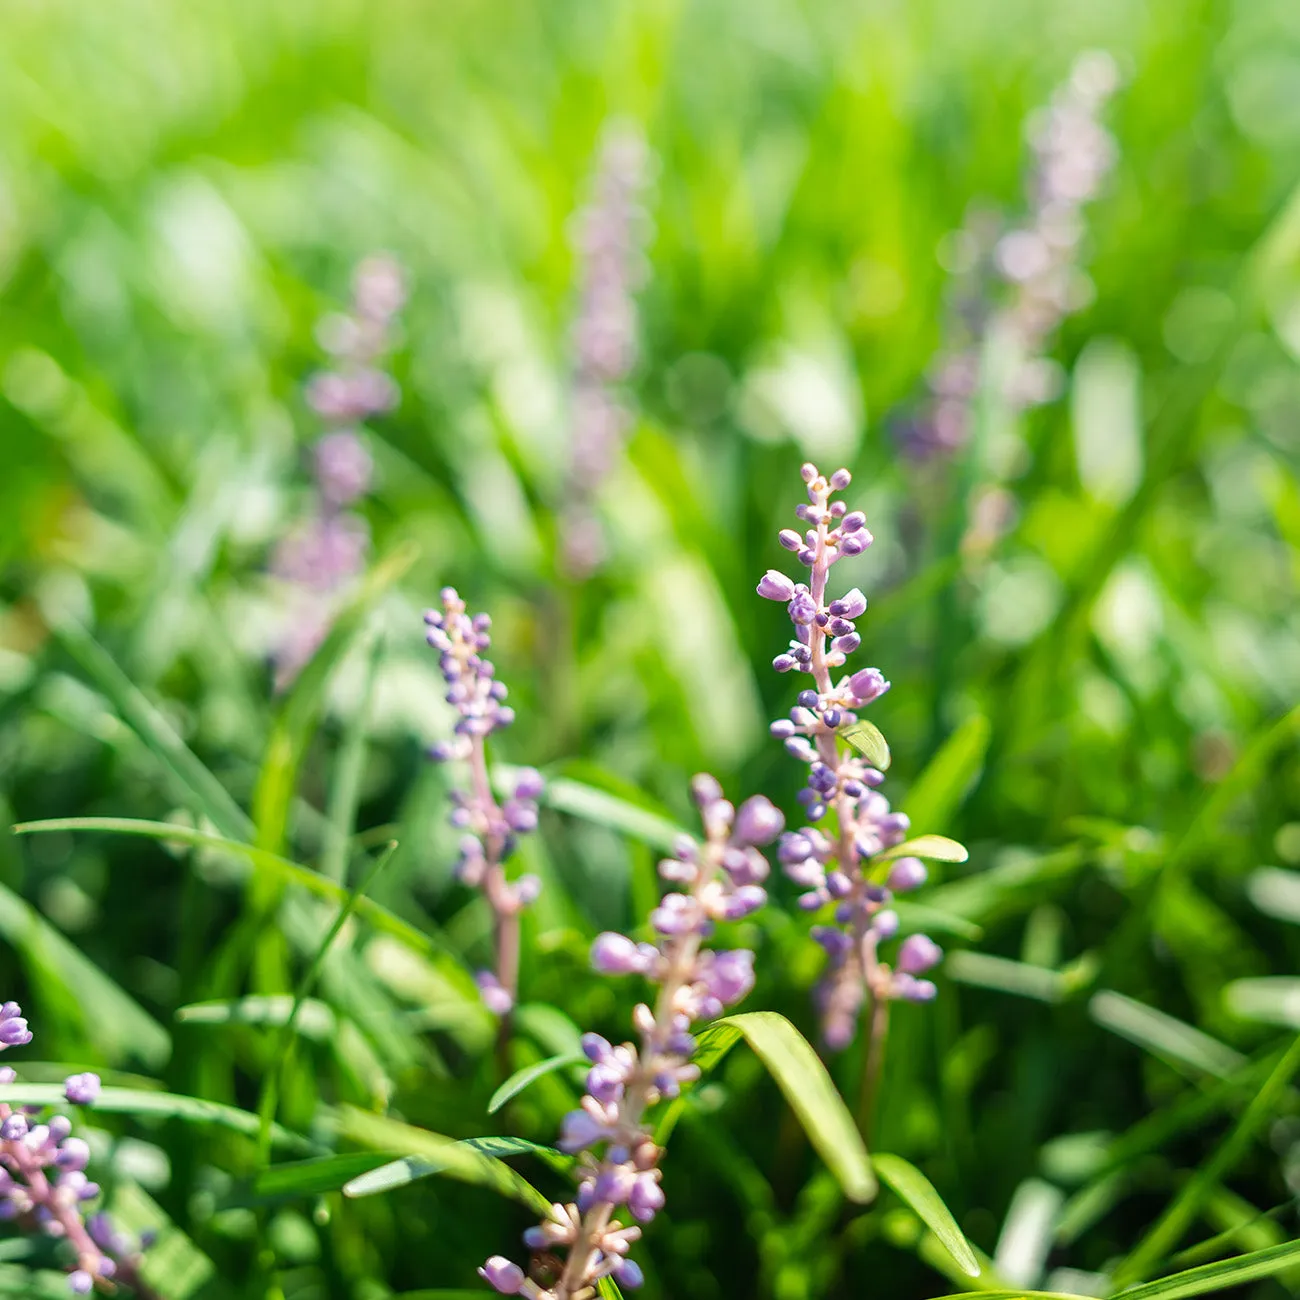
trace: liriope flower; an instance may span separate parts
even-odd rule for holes
[[[459,714],[452,739],[434,745],[428,753],[435,762],[463,761],[469,765],[469,789],[453,792],[452,825],[463,832],[456,875],[464,884],[481,889],[494,914],[496,969],[481,970],[476,977],[486,1007],[503,1017],[511,1011],[517,994],[519,955],[519,914],[537,895],[540,885],[536,876],[526,875],[509,883],[503,864],[515,845],[516,835],[534,830],[538,822],[537,801],[544,789],[543,779],[535,769],[523,769],[516,779],[512,797],[499,804],[489,780],[485,743],[488,736],[512,723],[515,711],[506,704],[507,687],[495,677],[495,666],[485,657],[490,645],[490,617],[484,612],[471,617],[456,590],[447,586],[441,593],[442,609],[425,613],[428,643],[439,652],[439,663],[447,688],[446,700]]]
[[[828,954],[827,968],[817,993],[826,1045],[840,1049],[853,1039],[866,999],[883,1010],[893,998],[924,1001],[935,996],[935,985],[920,976],[938,962],[941,950],[923,934],[904,940],[892,965],[881,958],[880,948],[898,933],[898,916],[889,906],[893,893],[916,889],[927,877],[922,861],[908,856],[878,867],[875,858],[905,840],[909,825],[907,815],[893,811],[878,788],[885,778],[842,738],[860,712],[888,690],[890,684],[874,666],[840,673],[862,641],[855,625],[867,607],[866,596],[856,587],[835,598],[827,594],[830,570],[839,560],[861,554],[873,541],[863,514],[832,498],[850,485],[849,471],[840,468],[827,479],[810,463],[801,468],[809,502],[795,508],[806,530],[782,529],[778,541],[808,572],[808,582],[799,582],[777,570],[769,570],[758,584],[758,595],[786,604],[795,637],[772,664],[778,672],[801,672],[811,679],[787,717],[773,722],[771,731],[808,769],[807,784],[799,794],[809,824],[782,836],[778,856],[786,874],[803,889],[799,905],[810,912],[833,905],[834,924],[818,926],[812,933]]]
[[[541,1257],[562,1248],[566,1253],[558,1281],[539,1281],[504,1256],[491,1257],[479,1271],[498,1292],[543,1300],[572,1300],[589,1294],[606,1274],[628,1289],[641,1285],[642,1272],[627,1252],[664,1204],[659,1165],[662,1152],[654,1141],[646,1110],[698,1077],[692,1027],[717,1016],[748,994],[754,979],[753,952],[746,949],[715,951],[703,946],[716,921],[748,916],[765,902],[768,862],[759,850],[780,835],[785,819],[767,799],[757,795],[735,809],[712,776],[700,775],[691,784],[705,833],[702,842],[683,836],[674,855],[659,862],[660,877],[682,888],[666,893],[650,919],[659,936],[657,943],[639,942],[619,933],[604,933],[593,942],[592,964],[603,975],[639,974],[660,988],[654,1003],[639,1003],[632,1016],[638,1040],[615,1046],[597,1034],[585,1034],[581,1045],[591,1064],[581,1105],[563,1119],[559,1147],[579,1155],[577,1197],[569,1204],[554,1204],[547,1219],[525,1233],[525,1243]]]

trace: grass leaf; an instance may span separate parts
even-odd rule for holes
[[[872,1164],[878,1177],[907,1203],[931,1230],[963,1272],[977,1278],[982,1270],[970,1246],[944,1202],[928,1179],[908,1161],[890,1153],[881,1153],[872,1157]]]
[[[487,1106],[487,1114],[494,1114],[510,1100],[544,1075],[565,1067],[587,1062],[586,1056],[581,1053],[562,1053],[518,1070],[513,1074],[494,1092]]]
[[[883,772],[889,768],[892,758],[888,745],[882,733],[872,722],[862,719],[840,732],[841,737],[846,741],[873,766]]]

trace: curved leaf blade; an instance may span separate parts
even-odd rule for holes
[[[922,1219],[964,1273],[972,1277],[979,1277],[981,1269],[972,1249],[948,1208],[935,1188],[920,1170],[899,1156],[887,1153],[880,1153],[871,1158],[875,1173]]]
[[[515,1072],[496,1090],[488,1103],[487,1114],[494,1114],[508,1102],[538,1079],[559,1069],[586,1062],[586,1055],[580,1053],[563,1053],[533,1064]]]
[[[1284,1271],[1300,1263],[1300,1239],[1180,1272],[1124,1292],[1125,1300],[1180,1300],[1184,1297],[1198,1295],[1230,1288]]]
[[[969,859],[968,850],[956,840],[940,835],[926,834],[896,845],[875,856],[873,863],[889,862],[902,857],[913,857],[953,863],[963,863]]]
[[[852,1202],[867,1203],[876,1193],[877,1185],[866,1148],[849,1112],[815,1050],[788,1019],[774,1012],[751,1012],[725,1018],[716,1024],[741,1034],[770,1073],[801,1122],[811,1142]]]
[[[863,718],[839,734],[873,766],[884,772],[888,769],[892,761],[892,756],[884,736],[874,724]]]

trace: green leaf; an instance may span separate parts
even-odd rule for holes
[[[249,1025],[279,1027],[288,1023],[296,999],[290,994],[272,995],[252,995],[238,999],[220,999],[188,1004],[177,1009],[175,1019],[181,1023],[211,1025]],[[297,1033],[314,1040],[329,1041],[338,1031],[338,1022],[332,1007],[324,1001],[308,998],[302,1004],[294,1022]]]
[[[662,852],[672,852],[677,842],[686,832],[666,817],[635,805],[607,792],[566,777],[548,778],[542,801],[547,807],[616,831],[641,841]],[[494,780],[500,770],[509,775],[508,769],[495,769]]]
[[[1101,990],[1089,1001],[1089,1012],[1097,1023],[1154,1054],[1224,1079],[1244,1067],[1246,1060],[1241,1055],[1212,1037],[1176,1018],[1129,997],[1110,990]]]
[[[623,1300],[622,1293],[612,1277],[606,1275],[598,1279],[597,1288],[598,1294],[605,1300]]]
[[[581,1053],[563,1053],[525,1067],[512,1074],[494,1093],[487,1106],[487,1114],[494,1114],[503,1106],[539,1078],[558,1069],[586,1062],[587,1058]]]
[[[944,964],[944,972],[959,983],[996,990],[1048,1003],[1055,1003],[1064,999],[1069,990],[1065,975],[1061,972],[985,953],[958,951],[949,954]]]
[[[904,857],[913,857],[953,863],[967,862],[969,855],[967,849],[957,841],[940,835],[925,834],[887,849],[873,858],[873,864],[888,862]]]
[[[889,768],[892,758],[888,745],[883,735],[875,725],[864,719],[839,732],[840,736],[847,742],[873,766],[883,772]]]
[[[1124,1292],[1124,1300],[1180,1300],[1185,1297],[1223,1290],[1278,1273],[1300,1264],[1300,1240],[1286,1243],[1177,1273]]]
[[[970,1246],[944,1202],[928,1179],[912,1164],[898,1156],[886,1152],[872,1156],[872,1164],[878,1177],[907,1203],[930,1229],[962,1271],[972,1277],[979,1277],[981,1268]]]
[[[817,1054],[790,1021],[775,1012],[751,1012],[716,1020],[707,1037],[708,1052],[701,1068],[715,1064],[739,1036],[746,1040],[774,1079],[801,1122],[811,1142],[852,1202],[867,1203],[876,1193],[876,1184],[867,1150],[849,1112]]]
[[[981,774],[992,728],[987,717],[977,714],[965,720],[947,739],[908,791],[904,803],[910,817],[919,825],[945,825],[950,819]]]
[[[85,817],[75,817],[17,824],[12,828],[14,834],[28,834],[73,831],[135,835],[165,841],[171,841],[220,850],[246,860],[257,870],[279,881],[296,885],[337,904],[345,904],[351,897],[351,891],[304,866],[252,845],[175,824],[132,819]],[[424,953],[437,952],[437,946],[429,937],[381,905],[367,898],[360,898],[355,910],[377,928],[395,936],[417,951]]]
[[[340,1130],[343,1135],[371,1149],[395,1154],[407,1153],[399,1160],[351,1181],[344,1188],[344,1194],[353,1197],[372,1194],[435,1173],[487,1188],[524,1204],[541,1214],[549,1213],[550,1201],[511,1167],[467,1142],[462,1142],[388,1118],[347,1106],[339,1111]],[[400,1165],[407,1176],[399,1178],[393,1171],[397,1170]]]
[[[91,1108],[95,1111],[182,1120],[187,1122],[212,1124],[255,1137],[261,1125],[257,1116],[227,1104],[158,1091],[104,1087]],[[62,1084],[16,1084],[0,1085],[0,1101],[12,1105],[57,1106],[66,1105]],[[280,1145],[308,1152],[318,1150],[316,1144],[277,1125],[272,1130],[274,1140]]]
[[[171,1054],[171,1035],[148,1012],[23,899],[0,884],[0,933],[22,956],[34,981],[57,980],[70,991],[83,1014],[84,1030],[90,1040],[103,1049],[110,1061],[119,1062],[134,1056],[152,1069],[160,1068]]]
[[[1300,1029],[1300,978],[1289,976],[1243,978],[1231,982],[1224,988],[1224,1002],[1230,1012],[1241,1018]]]

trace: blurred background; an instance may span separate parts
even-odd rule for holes
[[[522,989],[535,1013],[513,1064],[550,1054],[579,1026],[620,1034],[637,991],[580,979],[591,934],[646,915],[654,852],[626,834],[631,807],[690,825],[689,775],[708,769],[737,797],[763,790],[794,817],[802,771],[766,733],[798,688],[769,667],[789,637],[783,611],[753,594],[801,497],[800,462],[847,466],[876,544],[834,575],[870,596],[862,655],[894,683],[871,713],[894,750],[888,792],[919,829],[960,837],[972,852],[925,896],[950,959],[937,1004],[898,1014],[877,1141],[921,1165],[1008,1283],[1080,1289],[1135,1242],[1252,1091],[1241,1073],[1300,1019],[1300,763],[1296,743],[1300,678],[1300,11],[1284,0],[674,0],[476,4],[5,0],[0,86],[0,801],[10,821],[83,815],[188,820],[344,872],[354,849],[401,841],[373,896],[438,940],[432,956],[361,928],[314,1002],[332,1029],[303,1036],[281,1097],[281,1122],[321,1137],[334,1101],[383,1104],[440,1133],[550,1135],[575,1090],[557,1075],[490,1119],[491,1029],[467,974],[487,951],[488,914],[454,879],[445,770],[423,757],[452,724],[419,617],[447,582],[495,619],[493,657],[519,716],[494,753],[568,781],[522,856],[546,887],[531,917]],[[287,991],[322,917],[302,899],[257,897],[228,858],[135,840],[62,833],[0,843],[0,966],[38,1034],[24,1078],[70,1063],[254,1109],[276,1036],[247,1016],[177,1011]],[[489,1193],[431,1179],[368,1201],[241,1196],[254,1145],[233,1133],[124,1120],[99,1136],[106,1177],[150,1197],[176,1251],[168,1294],[359,1298],[470,1285],[485,1254],[512,1251],[527,1217]],[[917,1220],[896,1204],[848,1216],[756,1063],[737,1053],[679,1125],[665,1169],[669,1208],[642,1249],[650,1296],[851,1296],[863,1278],[902,1296],[950,1291]],[[359,262],[381,252],[403,270],[406,299],[390,320],[381,363],[401,394],[380,393],[363,435],[371,481],[347,503],[346,556],[306,603],[277,553],[325,512],[312,446],[349,419],[306,385],[337,354]],[[1225,1234],[1226,1252],[1292,1236],[1300,1127],[1282,1114],[1203,1204],[1192,1238]],[[775,906],[741,931],[761,945],[754,1007],[776,1007],[815,1037],[808,997],[819,957],[783,886]],[[1054,221],[1042,154],[1054,146],[1086,174],[1062,242],[1005,241]],[[268,830],[264,754],[285,729],[303,741],[288,800]],[[315,674],[283,668],[295,632],[314,645],[344,605],[354,611]],[[1031,397],[995,384],[1007,345],[1040,360]],[[1055,306],[1022,325],[1045,247]],[[928,437],[954,392],[972,427]],[[1176,1117],[1123,1150],[1110,1142],[1155,1114]],[[357,838],[330,842],[343,806]],[[39,1294],[12,1262],[12,1294]]]

